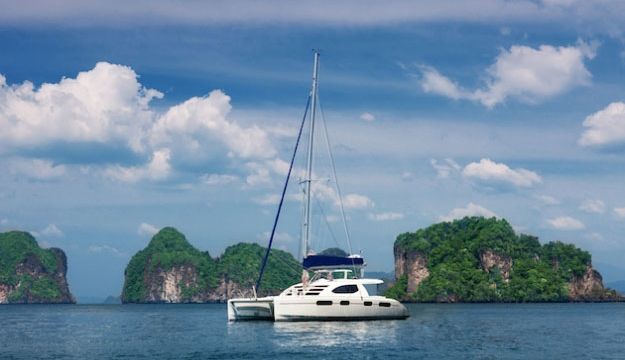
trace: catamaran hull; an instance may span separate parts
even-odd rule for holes
[[[250,298],[246,298],[232,299],[228,300],[228,321],[248,321],[259,320],[274,321],[274,311],[273,298],[269,297],[261,298],[256,299]]]
[[[338,298],[294,299],[283,297],[274,298],[274,321],[339,321],[407,319],[409,314],[405,306],[395,300],[379,297],[336,299]]]

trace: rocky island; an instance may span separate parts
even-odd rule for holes
[[[423,229],[398,235],[394,245],[396,283],[386,291],[386,295],[403,301],[424,302],[555,302],[578,301],[622,301],[623,297],[613,290],[604,287],[601,275],[593,268],[590,254],[570,244],[552,242],[542,245],[536,237],[523,234],[517,235],[509,223],[505,219],[468,217],[460,220],[435,224]]]
[[[133,256],[126,268],[122,299],[122,303],[193,303],[220,302],[236,296],[252,296],[252,286],[257,279],[260,263],[266,249],[257,244],[241,243],[228,247],[220,258],[212,258],[208,252],[202,252],[191,245],[182,233],[171,227],[167,227],[160,230],[151,240],[148,246]],[[272,249],[261,287],[261,295],[274,294],[298,281],[300,277],[301,266],[289,252]]]
[[[32,235],[26,232],[18,231],[0,233],[0,304],[26,304],[75,303],[74,297],[70,293],[66,277],[67,267],[67,260],[64,252],[59,248],[42,249]]]

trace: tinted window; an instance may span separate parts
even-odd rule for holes
[[[332,305],[332,301],[326,301],[320,300],[322,301],[317,301],[316,304],[319,305],[325,306],[330,305]]]
[[[364,304],[364,306],[372,306],[372,302],[370,301],[365,301]]]
[[[332,290],[333,293],[348,294],[350,294],[358,292],[358,287],[355,285],[342,285],[344,286],[340,286]]]
[[[391,305],[391,304],[386,302],[383,302],[379,303],[379,306],[382,307],[390,307]]]
[[[340,301],[340,305],[349,305],[350,303],[349,301],[343,300],[344,301]]]

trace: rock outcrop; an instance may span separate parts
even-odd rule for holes
[[[625,298],[613,290],[607,289],[603,284],[601,275],[592,266],[590,254],[572,245],[559,242],[553,242],[542,245],[535,236],[517,235],[507,221],[493,218],[489,219],[474,217],[449,222],[439,223],[413,233],[405,233],[398,236],[394,247],[396,283],[387,290],[386,295],[405,301],[430,302],[521,302],[584,301],[623,301]]]
[[[410,293],[414,292],[418,288],[419,284],[429,276],[429,271],[427,265],[427,259],[425,255],[417,251],[407,251],[399,247],[395,247],[394,251],[395,259],[395,270],[396,278],[399,278],[403,276],[407,276],[407,291]]]
[[[582,276],[574,276],[568,284],[569,296],[572,301],[611,301],[622,300],[622,298],[616,291],[608,289],[604,286],[601,274],[590,265],[586,269]]]
[[[512,258],[508,256],[501,255],[493,251],[489,250],[484,250],[479,255],[480,263],[484,271],[490,273],[493,271],[498,270],[501,275],[504,282],[509,282],[510,276],[510,272],[512,268]]]
[[[75,303],[75,299],[70,292],[66,277],[67,269],[67,260],[64,252],[58,248],[44,249],[40,248],[35,239],[28,232],[13,231],[0,234],[0,304],[22,304]]]
[[[125,271],[125,281],[122,297],[122,303],[192,303],[223,302],[232,297],[248,297],[253,296],[252,286],[256,280],[260,263],[265,251],[260,245],[242,243],[229,247],[220,258],[214,259],[206,252],[202,252],[193,247],[180,232],[173,228],[165,228],[155,235],[147,247],[133,256]],[[264,279],[261,285],[260,295],[273,294],[289,286],[299,279],[298,263],[289,253],[278,250],[272,250]]]

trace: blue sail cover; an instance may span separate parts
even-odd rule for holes
[[[362,267],[364,264],[364,259],[360,257],[343,257],[339,256],[319,255],[310,255],[305,257],[303,261],[303,267],[306,269],[328,269],[339,268]]]

